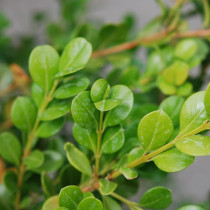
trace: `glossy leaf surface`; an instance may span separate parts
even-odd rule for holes
[[[103,210],[103,206],[100,200],[99,200],[95,198],[86,198],[82,200],[79,204],[77,210]]]
[[[130,180],[136,178],[138,175],[137,171],[134,169],[128,168],[124,166],[120,168],[120,172],[123,174],[126,179]]]
[[[56,196],[51,197],[45,201],[44,206],[43,204],[42,210],[55,210],[59,207],[58,200],[58,195],[54,195]]]
[[[96,108],[101,111],[108,111],[114,108],[119,105],[121,101],[119,100],[111,99],[108,99],[100,101],[96,103],[95,104]]]

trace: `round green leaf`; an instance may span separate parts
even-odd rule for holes
[[[108,99],[100,101],[96,103],[95,104],[96,108],[101,111],[108,111],[114,108],[119,105],[121,101],[120,100],[112,99]]]
[[[58,133],[62,128],[64,124],[64,118],[62,117],[63,118],[59,118],[51,121],[43,122],[42,122],[37,131],[37,136],[43,138],[47,138],[52,136]]]
[[[103,202],[104,210],[122,210],[121,206],[119,205],[121,204],[119,204],[113,199],[108,196],[103,196],[102,199],[103,197]]]
[[[58,200],[58,195],[56,195],[50,198],[45,201],[43,206],[42,209],[43,210],[55,210],[59,207]]]
[[[18,181],[17,174],[12,171],[8,171],[4,174],[3,181],[4,185],[7,189],[8,191],[12,192],[16,192],[18,189],[17,183]]]
[[[120,126],[116,126],[114,127],[108,128],[105,132],[103,136],[102,143],[102,149],[103,153],[107,153],[108,154],[113,153],[117,151],[123,146],[124,142],[124,131],[122,127]]]
[[[62,99],[69,98],[76,95],[81,92],[85,90],[86,90],[89,85],[90,82],[88,78],[86,77],[80,77],[82,78],[77,78],[70,81],[64,84],[58,88],[55,92],[54,97],[58,99]]]
[[[184,103],[184,98],[183,98],[179,96],[171,96],[167,98],[160,104],[160,108],[163,109],[163,110],[171,119],[175,128],[177,126],[179,125],[179,119],[182,106]]]
[[[158,86],[163,93],[167,95],[172,95],[176,94],[177,89],[176,89],[175,85],[169,83],[165,81],[165,80],[162,76],[161,74],[158,78],[157,82],[158,84]]]
[[[102,101],[108,97],[110,90],[110,86],[107,81],[103,79],[100,79],[96,81],[93,85],[91,89],[90,96],[91,94],[91,98],[94,103],[101,101]]]
[[[55,151],[51,150],[47,150],[43,152],[44,154],[44,161],[43,163],[40,167],[31,169],[32,170],[35,172],[40,173],[44,172],[42,171],[51,172],[56,171],[58,169],[62,166],[63,162],[63,156],[59,153]]]
[[[204,102],[206,111],[208,116],[209,121],[210,119],[210,82],[209,84],[206,91],[205,96]]]
[[[159,186],[150,189],[145,193],[144,194],[141,198],[140,203],[139,201],[140,206],[148,208],[157,209],[164,209],[168,207],[171,204],[172,200],[172,195],[170,190],[164,187]]]
[[[95,107],[90,97],[90,92],[86,91],[81,93],[74,98],[72,102],[71,113],[72,111],[72,116],[75,122],[80,126],[84,128],[91,128],[95,129],[97,127],[98,123],[99,116],[99,112]]]
[[[24,163],[28,170],[29,169],[37,168],[42,165],[44,161],[44,157],[43,153],[39,150],[34,150],[31,154],[24,159]]]
[[[18,129],[29,132],[28,131],[32,130],[36,118],[37,112],[37,110],[35,105],[32,100],[28,97],[25,97],[21,96],[16,99],[12,106],[11,115],[13,122]]]
[[[123,120],[125,120],[130,113],[133,105],[133,94],[131,90],[125,86],[123,85],[116,85],[111,88],[110,98],[112,99],[119,100],[121,101],[119,105],[113,109],[108,112],[105,116],[104,124],[106,127],[120,124]]]
[[[30,56],[29,61],[29,69],[31,76],[35,83],[36,83],[46,92],[48,92],[51,88],[53,84],[56,75],[58,71],[58,68],[59,56],[55,49],[48,45],[42,45],[44,46],[39,46],[33,49]]]
[[[138,128],[138,136],[141,143],[145,151],[150,151],[158,148],[165,144],[169,139],[173,131],[173,124],[171,120],[165,112],[161,110],[158,110],[146,115],[140,122]]]
[[[76,168],[79,171],[87,175],[91,176],[92,174],[92,169],[89,160],[85,155],[84,153],[83,153],[79,150],[72,144],[70,143],[66,143],[64,147],[66,151],[68,160],[69,160],[70,164]]]
[[[11,163],[16,164],[14,165],[19,165],[20,161],[21,153],[21,146],[19,140],[12,134],[8,132],[4,132],[0,134],[0,155],[6,160]]]
[[[181,150],[180,151],[189,155],[196,156],[203,156],[210,155],[210,137],[206,136],[199,135],[195,135],[193,136],[187,137],[177,141],[176,144],[177,149]]]
[[[59,73],[55,76],[60,77],[64,76],[70,74],[71,74],[80,70],[84,68],[90,58],[92,52],[92,48],[89,42],[88,42],[83,38],[76,38],[72,40],[71,40],[67,46],[65,48],[61,56],[59,64]]]
[[[83,146],[87,148],[92,150],[93,152],[96,151],[97,139],[97,135],[95,131],[96,130],[91,130],[85,129],[81,127],[77,124],[75,123],[73,127],[73,134],[76,141]]]
[[[100,200],[99,200],[95,198],[86,198],[82,200],[79,204],[77,210],[103,210],[103,206]]]
[[[138,175],[137,171],[134,169],[129,168],[124,166],[123,165],[120,169],[120,171],[124,176],[126,179],[130,180],[136,178]]]
[[[112,193],[117,187],[117,183],[112,182],[107,179],[100,179],[99,181],[100,187],[99,189],[101,194],[104,195],[108,195]]]
[[[81,190],[78,186],[75,186],[71,185],[73,186],[68,186],[64,188],[62,188],[59,194],[59,206],[65,207],[72,210],[76,210],[78,209],[77,207],[80,202],[83,198],[83,194]]]
[[[180,41],[175,48],[175,55],[176,57],[181,59],[184,60],[188,60],[195,55],[196,52],[198,48],[196,41],[192,39],[186,39],[181,41]]]
[[[186,205],[182,207],[177,210],[205,210],[205,209],[199,206],[195,205]]]
[[[205,91],[201,91],[199,92],[198,92],[189,97],[185,102],[182,108],[180,118],[180,132],[179,136],[181,136],[188,133],[192,131],[203,124],[203,122],[207,120],[208,119],[207,114],[205,108],[204,101]]]
[[[158,155],[154,158],[153,157],[154,162],[159,169],[168,172],[175,172],[180,171],[186,168],[191,164],[194,162],[195,158],[186,154],[181,152],[175,148],[168,150]]]
[[[50,121],[61,117],[65,115],[70,111],[71,103],[68,101],[53,101],[49,106],[42,114],[40,117],[40,120],[45,121]]]

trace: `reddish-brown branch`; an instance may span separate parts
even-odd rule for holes
[[[97,57],[101,57],[117,53],[131,49],[132,49],[140,45],[147,45],[152,44],[156,42],[160,41],[167,37],[174,29],[172,28],[170,28],[155,34],[151,36],[142,38],[129,42],[124,43],[116,46],[105,49],[94,51],[92,55],[93,58]],[[210,36],[210,29],[204,30],[206,29],[201,29],[203,30],[198,30],[185,32],[173,34],[174,35],[170,38],[173,39],[184,38],[201,37],[205,37]]]

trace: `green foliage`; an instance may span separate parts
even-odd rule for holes
[[[99,189],[101,194],[104,195],[108,195],[112,193],[116,188],[117,186],[117,184],[108,180],[104,179],[100,179],[99,181],[100,187]]]

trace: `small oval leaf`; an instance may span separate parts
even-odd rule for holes
[[[56,196],[51,197],[45,201],[43,205],[42,210],[55,210],[59,207],[58,200],[58,195],[54,195]]]
[[[106,179],[100,179],[99,181],[100,187],[99,189],[101,194],[104,195],[108,195],[112,193],[117,187],[117,183],[112,182]]]
[[[34,150],[31,154],[24,159],[24,163],[27,168],[27,169],[31,169],[36,168],[42,165],[44,161],[44,154],[39,150]]]
[[[137,171],[135,169],[129,168],[125,166],[123,166],[120,168],[120,172],[124,175],[124,177],[129,180],[136,178],[138,175]]]
[[[108,111],[114,108],[120,104],[121,100],[111,99],[105,99],[107,100],[100,101],[96,103],[95,104],[96,108],[101,111]]]
[[[103,206],[100,200],[99,200],[95,198],[86,198],[82,200],[79,204],[77,210],[103,210]]]

